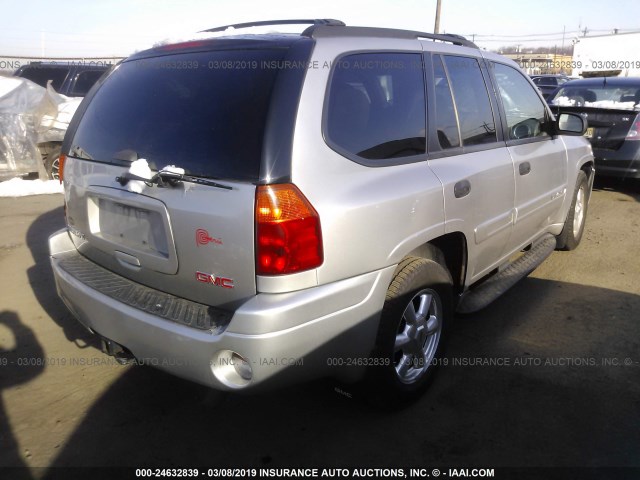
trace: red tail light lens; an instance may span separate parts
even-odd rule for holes
[[[63,182],[64,172],[64,167],[66,160],[66,155],[62,154],[59,157],[59,172],[58,170],[60,184],[64,183]]]
[[[625,139],[627,141],[640,141],[640,114],[638,114],[634,120],[634,121]]]
[[[323,263],[323,249],[319,216],[313,207],[296,186],[289,184],[258,186],[256,193],[256,206],[255,210],[256,226],[256,274],[261,275],[281,275],[299,272],[315,268]]]

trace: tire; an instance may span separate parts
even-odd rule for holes
[[[557,238],[557,249],[562,250],[573,250],[579,245],[584,232],[588,203],[589,197],[588,184],[588,180],[584,171],[579,171],[571,205],[562,231]]]
[[[370,400],[377,404],[389,407],[398,406],[417,399],[431,382],[443,355],[449,324],[452,318],[452,282],[450,274],[444,266],[433,260],[416,257],[409,257],[400,264],[388,289],[382,311],[381,318],[371,365],[368,372],[367,387]]]
[[[61,145],[55,145],[48,152],[44,161],[47,174],[49,179],[59,180],[59,158],[61,151]]]

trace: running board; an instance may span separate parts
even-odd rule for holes
[[[463,297],[457,309],[457,313],[472,313],[483,309],[513,286],[520,280],[528,275],[544,261],[556,249],[556,237],[550,234],[546,234],[538,243],[508,266],[475,288],[467,292]]]

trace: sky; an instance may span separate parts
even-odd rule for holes
[[[437,0],[228,0],[0,0],[0,14],[3,20],[0,32],[0,56],[37,56],[52,57],[75,56],[112,56],[123,57],[166,39],[184,38],[200,30],[222,25],[258,20],[302,18],[336,18],[350,25],[389,27],[433,32]],[[589,35],[610,33],[616,28],[620,30],[640,30],[640,0],[618,0],[611,2],[600,0],[538,0],[526,2],[515,0],[442,0],[440,32],[463,34],[483,48],[498,50],[501,46],[520,45],[524,48],[542,46],[561,46],[563,42],[567,45],[586,27]]]

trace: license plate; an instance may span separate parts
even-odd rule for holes
[[[594,134],[594,127],[588,127],[583,135],[588,138],[593,138]]]
[[[158,212],[123,204],[106,199],[99,199],[99,219],[98,226],[100,235],[116,244],[126,246],[144,252],[159,253],[164,256],[168,255],[166,236],[161,216]]]

